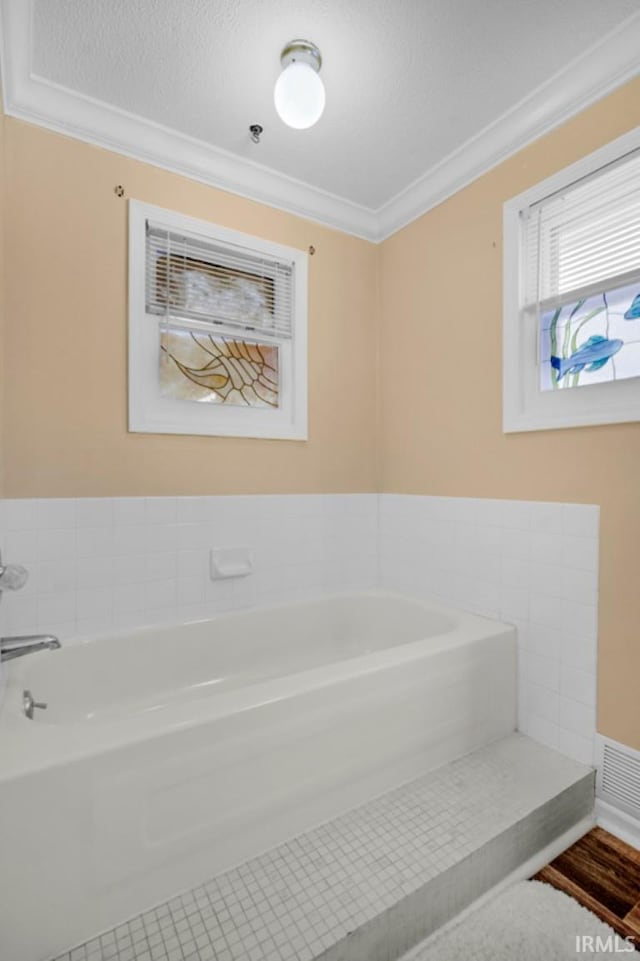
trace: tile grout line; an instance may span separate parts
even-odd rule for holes
[[[475,851],[507,826],[517,822],[540,803],[586,775],[586,769],[516,734],[397,788],[181,894],[170,899],[58,957],[56,961],[192,961],[248,959],[252,961],[308,961],[356,929]],[[172,918],[172,934],[151,945],[148,934],[143,952],[131,948],[133,931],[168,915]],[[265,920],[276,918],[286,940],[276,941]],[[164,946],[175,941],[190,952],[182,956],[165,951]],[[113,955],[102,952],[102,946],[118,942],[118,932],[124,948]],[[204,919],[199,904],[206,897],[214,915]],[[531,765],[539,767],[537,783],[526,782]],[[473,784],[478,796],[472,809],[468,804],[468,788]],[[340,892],[347,886],[350,898],[347,906]],[[200,921],[189,922],[190,908]],[[205,932],[214,953],[208,953]],[[230,941],[230,931],[239,938]],[[341,905],[343,917],[336,919]]]

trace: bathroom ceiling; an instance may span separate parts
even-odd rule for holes
[[[373,238],[420,212],[413,184],[418,179],[423,208],[438,177],[442,194],[450,157],[459,181],[466,181],[464,154],[469,153],[477,172],[639,70],[640,13],[637,0],[333,0],[14,0],[0,0],[3,23],[3,75],[7,111],[224,186]],[[327,105],[320,122],[308,131],[286,128],[275,112],[272,95],[282,46],[295,36],[310,39],[322,49]],[[265,127],[261,144],[252,144],[247,127],[256,121]]]

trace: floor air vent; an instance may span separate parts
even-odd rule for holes
[[[604,801],[626,812],[640,821],[640,752],[619,743],[603,737],[597,737],[597,795]]]

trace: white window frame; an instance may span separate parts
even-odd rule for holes
[[[562,391],[541,391],[539,385],[538,353],[539,344],[537,323],[525,323],[521,306],[524,281],[524,249],[521,213],[534,204],[640,147],[640,127],[613,141],[506,202],[503,207],[503,427],[504,433],[626,422],[640,420],[640,378],[589,385]]]
[[[129,431],[133,432],[307,440],[307,354],[308,256],[305,252],[135,200],[129,200]],[[195,233],[217,244],[231,244],[249,249],[270,258],[293,263],[292,331],[291,340],[277,340],[279,348],[280,404],[277,410],[272,409],[206,404],[176,400],[161,395],[159,379],[159,340],[162,317],[146,312],[146,220],[178,232]],[[247,339],[263,342],[257,331],[254,338],[247,332]]]

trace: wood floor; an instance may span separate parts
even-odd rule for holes
[[[535,875],[535,879],[550,884],[571,896],[611,926],[620,936],[634,938],[636,950],[640,952],[640,852],[597,826],[561,855]]]

